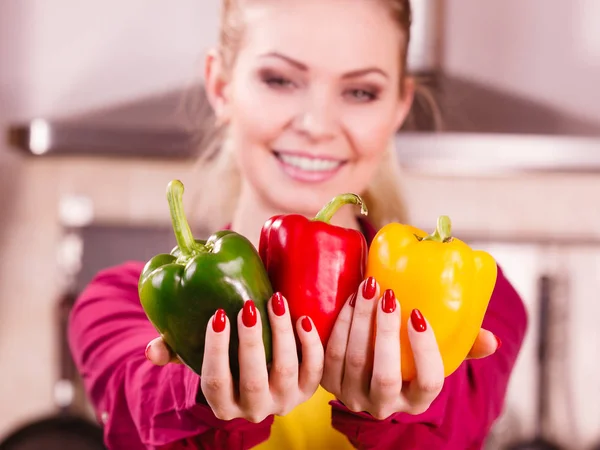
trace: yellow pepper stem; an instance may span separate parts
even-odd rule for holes
[[[438,217],[437,224],[435,231],[431,234],[423,238],[422,237],[422,241],[427,241],[442,242],[444,243],[452,241],[451,228],[451,219],[447,216],[443,215]]]

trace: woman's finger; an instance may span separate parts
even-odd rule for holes
[[[219,309],[212,318],[206,331],[205,346],[201,376],[201,390],[217,418],[227,420],[240,416],[240,411],[236,403],[234,386],[229,363],[230,325],[224,310]]]
[[[384,293],[379,303],[376,314],[376,333],[373,364],[373,370],[370,387],[370,401],[377,411],[372,411],[380,419],[384,419],[391,414],[396,411],[399,403],[402,386],[401,367],[400,328],[401,306],[395,296],[393,291],[388,289]]]
[[[352,294],[340,311],[337,317],[329,337],[324,357],[324,369],[321,384],[323,388],[338,397],[341,395],[341,384],[343,379],[346,354],[350,329],[352,321],[354,306],[356,299],[356,294]]]
[[[306,399],[310,398],[317,389],[322,378],[324,365],[324,350],[318,333],[312,321],[308,316],[304,316],[297,321],[296,327],[302,350],[302,361],[300,369],[298,385],[300,390],[304,395]]]
[[[491,355],[497,351],[500,347],[501,343],[500,339],[496,337],[493,333],[489,331],[484,329],[480,329],[479,333],[472,348],[468,355],[467,359],[478,359],[487,357]]]
[[[350,397],[361,403],[360,393],[365,393],[369,387],[372,370],[373,346],[373,332],[379,287],[373,277],[370,277],[361,284],[358,292],[351,325],[345,362],[344,376],[342,386],[342,395]],[[351,409],[351,405],[346,405]]]
[[[158,366],[163,366],[169,363],[181,363],[178,357],[172,352],[168,346],[161,337],[157,337],[148,343],[145,352],[146,358],[154,364]]]
[[[271,400],[267,367],[262,334],[262,325],[260,314],[252,300],[247,300],[238,315],[239,355],[240,378],[239,379],[240,403],[242,410],[246,411],[246,418],[253,422],[260,422],[266,417],[258,417],[269,407],[265,403]]]
[[[287,302],[285,298],[279,293],[275,293],[269,301],[269,315],[272,332],[273,352],[273,356],[270,374],[270,382],[272,395],[282,398],[288,394],[296,391],[298,384],[298,359],[295,339]]]
[[[415,309],[411,313],[410,319],[408,325],[408,334],[414,358],[416,373],[416,378],[410,382],[407,394],[407,399],[410,405],[409,409],[412,414],[419,414],[427,410],[433,401],[439,394],[443,386],[444,380],[444,369],[443,362],[435,336],[428,322],[419,311]]]

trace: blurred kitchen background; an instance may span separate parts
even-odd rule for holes
[[[412,224],[431,230],[439,213],[451,215],[457,236],[495,256],[528,305],[530,328],[512,380],[504,412],[489,438],[488,449],[500,449],[541,435],[565,449],[591,449],[600,444],[600,187],[600,0],[414,0],[415,24],[410,54],[410,69],[420,74],[438,102],[444,131],[435,133],[417,119],[398,134],[397,147]],[[141,259],[173,246],[165,194],[166,183],[175,177],[192,184],[194,148],[181,100],[184,93],[201,80],[204,53],[217,37],[218,0],[106,0],[98,3],[73,0],[1,0],[0,15],[0,273],[0,441],[20,427],[51,415],[73,400],[73,411],[95,421],[76,381],[74,386],[56,382],[70,372],[62,372],[58,303],[80,289],[98,269],[130,258]],[[540,366],[538,339],[541,335],[547,357]],[[426,97],[419,98],[416,111],[431,107]],[[196,232],[205,234],[202,218],[194,218]],[[539,334],[541,315],[547,332]]]

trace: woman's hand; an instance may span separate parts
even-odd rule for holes
[[[326,349],[322,386],[337,397],[346,407],[355,412],[367,412],[377,419],[385,419],[395,413],[402,412],[417,414],[425,412],[441,391],[444,383],[444,370],[443,363],[434,334],[426,319],[416,310],[412,312],[408,327],[408,334],[415,361],[417,377],[409,383],[403,383],[401,370],[400,331],[400,305],[390,289],[381,294],[378,285],[372,277],[361,283],[357,294],[348,301],[341,311],[335,324]],[[495,352],[499,344],[492,333],[482,330],[469,357],[480,358]],[[377,337],[373,346],[374,330]]]
[[[225,420],[244,418],[255,423],[262,422],[269,414],[285,415],[298,405],[311,397],[317,389],[322,376],[324,355],[322,344],[311,320],[305,316],[297,321],[296,328],[302,349],[302,364],[298,360],[296,344],[287,302],[278,292],[269,301],[268,310],[272,330],[273,356],[271,367],[268,372],[262,341],[262,331],[259,313],[252,301],[247,301],[237,319],[239,339],[239,360],[240,374],[239,383],[234,383],[229,366],[229,352],[230,324],[223,310],[216,311],[206,332],[205,352],[201,376],[201,388],[205,398],[217,418]],[[159,365],[178,361],[159,337],[149,343],[146,354],[149,360]]]
[[[491,332],[481,328],[474,344],[471,349],[467,359],[481,359],[489,356],[495,353],[501,346],[501,340]]]
[[[146,357],[149,361],[158,366],[163,366],[169,363],[181,364],[182,362],[170,349],[161,337],[157,337],[148,343],[145,351]]]

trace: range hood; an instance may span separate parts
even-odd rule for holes
[[[480,147],[485,157],[495,157],[494,143],[503,137],[528,137],[528,145],[546,146],[549,137],[562,144],[553,148],[553,157],[558,165],[570,159],[569,170],[576,170],[578,166],[587,171],[600,169],[600,123],[585,122],[542,104],[469,80],[444,73],[441,62],[442,49],[443,0],[418,0],[413,3],[414,14],[408,65],[411,72],[416,75],[426,90],[416,97],[411,116],[398,133],[399,149],[401,163],[416,167],[415,158],[445,157],[444,161],[451,159],[465,138]],[[202,137],[201,130],[195,130],[190,124],[204,124],[206,115],[210,110],[204,97],[202,86],[196,86],[192,94],[202,112],[191,117],[182,106],[188,92],[182,88],[74,117],[48,117],[36,118],[29,123],[17,124],[9,130],[9,140],[13,147],[31,155],[47,157],[69,155],[96,156],[122,158],[193,158],[197,156],[197,139]],[[541,156],[537,152],[527,166],[529,171],[535,167]],[[568,150],[574,145],[584,150],[575,153]],[[425,139],[423,151],[414,151],[421,146],[419,139]],[[523,157],[522,153],[514,164],[520,164]],[[442,120],[432,122],[431,117],[438,117]],[[527,153],[527,146],[521,146],[521,151]],[[503,155],[508,159],[513,151]]]
[[[438,131],[456,133],[496,133],[542,135],[587,136],[600,136],[600,122],[587,122],[537,102],[474,81],[449,74],[444,71],[443,57],[444,47],[445,0],[420,0],[412,2],[413,18],[407,64],[410,72],[415,75],[424,90],[415,100],[412,119],[406,124],[406,128],[412,131]],[[429,119],[439,116],[439,121]]]

